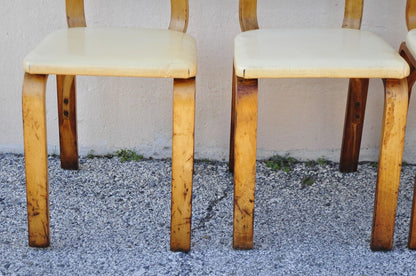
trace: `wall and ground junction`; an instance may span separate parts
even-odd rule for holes
[[[80,153],[84,155],[92,151],[96,154],[105,154],[121,149],[132,149],[148,157],[160,158],[169,157],[171,152],[172,80],[98,77],[78,77],[78,129]],[[335,161],[339,159],[348,83],[347,79],[285,79],[281,80],[260,80],[259,92],[258,158],[265,158],[275,154],[288,154],[304,160],[322,157]],[[198,61],[195,148],[196,158],[223,160],[228,159],[233,43],[233,37],[239,33],[238,0],[191,0],[188,33],[196,37],[198,49]],[[22,59],[46,35],[54,30],[66,27],[65,12],[65,1],[47,0],[29,1],[23,0],[3,1],[0,10],[0,135],[0,152],[23,153],[21,102],[21,89],[23,76]],[[258,0],[259,23],[263,28],[282,27],[306,28],[321,27],[341,27],[343,16],[343,0]],[[104,26],[109,25],[166,28],[169,22],[170,1],[104,0],[87,0],[86,5],[87,24],[91,26]],[[405,1],[389,1],[365,0],[362,29],[375,32],[397,49],[407,33],[404,19]],[[360,161],[377,161],[380,135],[383,101],[383,88],[381,80],[371,80],[368,97]],[[59,153],[59,144],[55,82],[55,77],[50,75],[47,88],[48,145],[49,153]],[[416,163],[416,104],[412,98],[410,104],[404,160],[412,163]]]

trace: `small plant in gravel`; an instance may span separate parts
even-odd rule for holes
[[[312,186],[314,182],[314,178],[311,176],[305,176],[302,180],[301,189],[305,189],[304,188]]]
[[[316,161],[312,160],[307,160],[305,163],[306,167],[312,167],[316,165],[318,163]]]
[[[321,166],[327,165],[331,162],[330,161],[322,157],[315,160],[308,160],[305,162],[305,166],[308,167]]]
[[[377,162],[373,162],[370,164],[373,168],[377,168],[378,167],[378,163]]]
[[[114,154],[112,153],[108,153],[103,156],[108,159],[112,159],[114,156]]]
[[[51,154],[49,155],[53,157],[58,157],[57,151],[55,146]]]
[[[95,157],[94,150],[90,150],[86,156],[86,158],[91,159]]]
[[[143,155],[139,155],[135,152],[131,150],[124,150],[124,149],[116,152],[116,155],[122,163],[128,161],[137,161],[137,162],[143,159],[144,158]]]
[[[317,162],[318,165],[323,166],[328,164],[330,162],[326,159],[321,157],[322,158],[318,158],[316,162]]]
[[[275,155],[270,158],[266,161],[266,166],[272,170],[274,171],[281,170],[285,172],[290,172],[294,164],[295,164],[299,161],[294,158],[289,156],[289,154],[284,155],[286,156]]]

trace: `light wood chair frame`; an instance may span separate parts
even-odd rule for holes
[[[402,42],[399,51],[400,55],[407,61],[410,67],[410,74],[408,77],[408,95],[410,101],[410,98],[413,86],[416,80],[416,60],[409,50],[406,42]],[[416,249],[416,196],[416,179],[413,197],[412,210],[410,221],[410,227],[408,245],[409,249]],[[416,0],[408,0],[406,7],[406,21],[407,27],[409,31],[416,28]]]
[[[50,240],[48,180],[45,92],[48,75],[41,75],[25,73],[23,82],[22,103],[25,156],[27,200],[29,245],[36,247],[46,247],[50,245]],[[190,251],[191,229],[192,184],[193,170],[194,142],[195,86],[195,76],[188,79],[173,79],[173,120],[172,153],[172,185],[171,208],[171,233],[170,248],[174,251]],[[61,168],[75,170],[79,168],[78,161],[77,124],[76,117],[76,75],[57,75],[57,85]],[[171,0],[171,17],[169,29],[185,33],[188,25],[188,0]],[[67,24],[69,28],[78,27],[86,27],[86,23],[83,0],[66,0],[66,8]]]
[[[233,247],[237,249],[251,249],[253,245],[253,231],[255,187],[257,128],[258,89],[258,79],[247,79],[235,76],[235,70],[233,70],[230,147],[230,171],[234,171]],[[394,227],[403,150],[408,100],[408,91],[406,79],[383,79],[385,89],[384,108],[379,154],[378,173],[375,196],[371,241],[371,250],[388,250],[392,249]],[[346,110],[339,168],[341,172],[353,172],[357,170],[368,89],[369,79],[363,79],[351,78],[349,82]],[[257,17],[257,0],[239,0],[239,19],[242,32],[259,29]],[[346,0],[344,18],[342,28],[360,29],[363,10],[363,0]]]

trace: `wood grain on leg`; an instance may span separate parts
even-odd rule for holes
[[[367,97],[369,79],[350,79],[344,125],[344,128],[341,151],[339,170],[342,172],[353,172],[357,170],[363,128]]]
[[[256,160],[257,120],[258,96],[258,79],[247,79],[237,78],[235,106],[235,146],[234,157],[235,161],[234,172],[234,206],[233,239],[233,247],[237,249],[251,249],[253,246],[253,230],[254,210],[255,188]]]
[[[194,127],[195,105],[195,78],[182,80],[183,79],[174,79],[173,120],[172,157],[172,187],[171,210],[171,239],[170,246],[172,251],[190,251],[191,233],[192,193],[193,171],[194,145]]]
[[[86,27],[86,22],[84,8],[84,0],[66,0],[66,11],[67,23],[68,27]]]
[[[342,28],[360,29],[361,25],[362,18],[363,12],[363,5],[364,0],[346,0],[345,2],[344,17]]]
[[[408,104],[408,95],[407,80],[387,79],[385,82],[385,98],[379,159],[378,172],[375,196],[371,242],[371,250],[391,250],[393,243],[393,237],[399,186],[403,151],[404,143]]]
[[[242,32],[252,30],[259,29],[259,26],[257,18],[257,0],[240,0],[239,3],[239,16],[240,28]]]
[[[170,19],[169,29],[178,31],[183,32],[185,33],[187,29],[189,17],[189,5],[188,0],[171,0],[171,21]]]
[[[22,100],[23,124],[25,156],[26,186],[28,222],[29,245],[36,247],[48,247],[50,242],[49,215],[48,178],[47,150],[46,123],[45,95],[47,75],[33,75],[26,73],[24,77]]]
[[[75,76],[71,76],[57,75],[57,91],[59,123],[60,151],[61,167],[65,169],[77,170],[79,166],[78,159],[77,130],[76,103],[76,85]]]

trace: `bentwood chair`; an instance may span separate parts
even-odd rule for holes
[[[249,249],[253,247],[253,227],[255,191],[258,79],[267,78],[350,78],[340,162],[340,172],[351,172],[357,170],[369,78],[381,78],[385,86],[385,98],[374,209],[371,245],[372,250],[388,250],[392,248],[396,208],[402,158],[408,101],[406,77],[409,73],[409,67],[396,51],[379,37],[367,31],[360,31],[363,7],[363,0],[346,0],[343,28],[333,29],[274,29],[260,30],[257,19],[257,0],[239,0],[240,25],[242,32],[234,40],[234,65],[230,151],[230,170],[234,170],[234,210],[233,247],[240,249]]]
[[[167,78],[173,79],[173,111],[171,233],[170,249],[173,250],[190,251],[192,185],[194,146],[194,125],[196,58],[196,42],[190,35],[185,34],[188,22],[188,0],[171,0],[171,20],[168,30],[106,27],[86,27],[83,0],[66,0],[66,15],[69,28],[57,31],[47,36],[24,60],[24,77],[22,97],[28,218],[29,238],[29,246],[45,247],[50,244],[47,152],[45,104],[45,91],[48,74],[56,74],[57,80],[61,166],[65,169],[78,169],[77,129],[76,124],[76,75]]]
[[[408,0],[406,8],[406,19],[407,27],[409,31],[406,38],[405,42],[401,44],[399,52],[404,59],[409,63],[410,67],[410,74],[408,77],[408,95],[410,100],[412,88],[416,80],[416,0]],[[409,240],[408,245],[410,249],[416,249],[416,180],[412,207],[412,211],[410,223]]]

